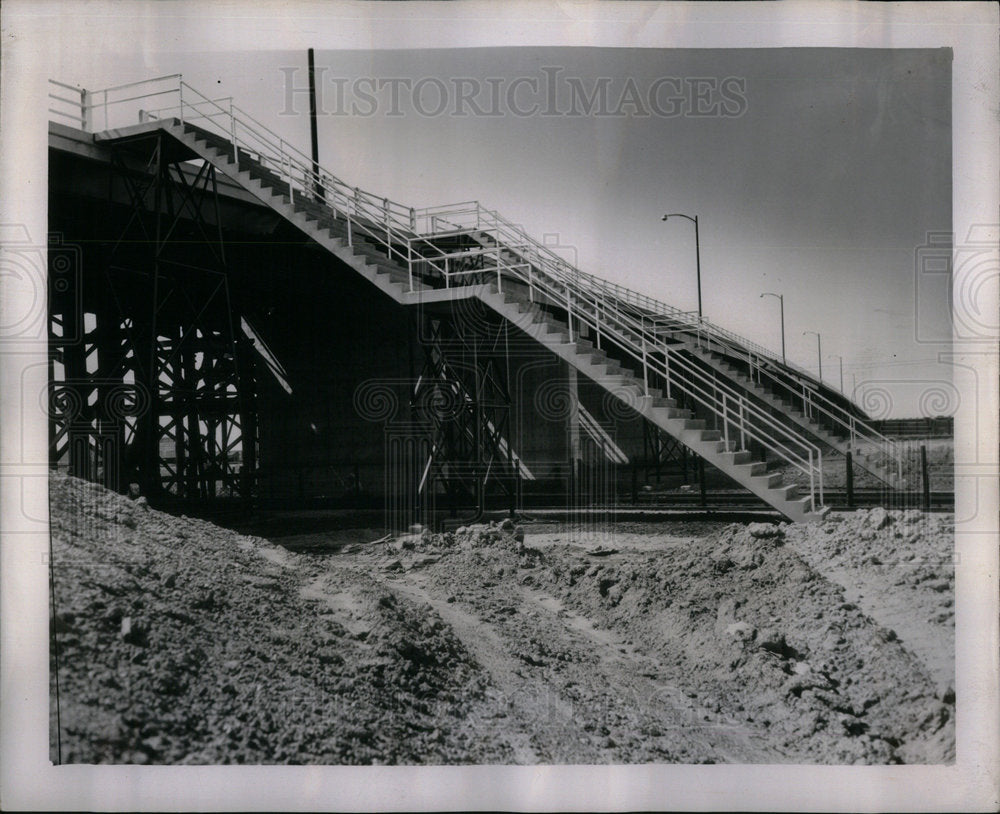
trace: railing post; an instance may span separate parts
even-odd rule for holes
[[[498,293],[502,293],[501,284],[501,255],[499,241],[495,251],[496,256],[497,278],[497,283]]]
[[[739,415],[740,443],[740,449],[742,450],[747,448],[744,421],[745,421],[744,414],[744,403],[742,399],[740,400]]]
[[[670,365],[669,358],[670,360],[670,352],[668,346],[664,345],[664,369],[665,393],[667,398],[671,398],[671,388]]]
[[[722,393],[722,398],[723,435],[724,435],[725,450],[729,451],[729,432],[728,409],[728,397],[726,393]]]
[[[184,125],[184,112],[183,89],[184,84],[183,81],[180,81],[178,86],[179,110],[179,119],[182,126]]]
[[[573,336],[572,317],[571,298],[570,289],[566,285],[566,299],[567,321],[569,336],[569,342],[571,343],[574,341]]]
[[[816,453],[817,462],[818,482],[820,501],[820,506],[825,505],[824,487],[823,483],[822,460],[822,453],[818,451]]]
[[[930,491],[928,461],[926,445],[921,445],[920,450],[922,481],[923,509],[925,513],[930,511]]]
[[[642,357],[643,375],[644,395],[649,397],[648,370],[646,340],[644,331],[641,338],[642,340]]]
[[[85,89],[81,89],[80,93],[81,97],[81,128],[87,132],[92,132],[92,104],[90,100],[91,94]]]
[[[236,164],[238,170],[238,151],[236,125],[236,119],[233,113],[233,106],[231,98],[230,100],[229,110],[230,130],[230,134],[232,146],[234,164]],[[285,159],[285,155],[282,141],[281,148],[281,155],[282,167],[284,167]]]
[[[816,512],[816,494],[815,473],[815,469],[813,461],[813,454],[812,450],[809,450],[809,470],[810,492],[810,498],[812,506],[812,511]]]
[[[347,220],[347,243],[348,247],[353,247],[352,228],[352,220],[349,208],[345,213]]]
[[[854,483],[853,460],[853,454],[849,449],[845,456],[846,492],[847,507],[853,509],[855,504],[854,497]]]
[[[109,129],[108,108],[108,100],[107,96],[108,92],[106,88],[103,93],[104,119],[105,117],[105,130]]]
[[[407,240],[407,264],[408,268],[409,290],[412,294],[414,290],[413,283],[413,249],[411,240]]]

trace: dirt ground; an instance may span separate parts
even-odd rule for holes
[[[700,523],[618,524],[613,530],[505,522],[436,535],[425,532],[388,540],[367,529],[251,538],[190,518],[174,517],[81,481],[54,474],[51,489],[55,606],[53,648],[52,758],[64,762],[225,763],[944,763],[954,761],[953,619],[953,535],[950,516],[876,510],[840,515],[817,526]]]

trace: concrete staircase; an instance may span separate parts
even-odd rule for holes
[[[665,397],[661,389],[647,388],[639,377],[585,339],[570,340],[568,326],[564,321],[547,313],[539,306],[512,294],[498,292],[494,286],[488,286],[477,296],[498,313],[536,338],[558,356],[664,431],[792,520],[807,521],[822,519],[829,510],[825,507],[813,508],[813,497],[799,494],[799,486],[782,483],[782,473],[768,473],[765,461],[752,461],[750,451],[728,448],[720,430],[706,428],[706,420],[695,418],[691,410],[678,408],[676,400]]]
[[[698,358],[746,392],[750,393],[762,403],[777,411],[786,419],[794,423],[826,447],[842,455],[851,452],[854,463],[890,487],[899,488],[899,475],[884,464],[888,456],[887,450],[879,448],[886,439],[880,439],[875,431],[859,418],[856,422],[858,432],[854,440],[850,436],[849,417],[845,417],[840,425],[832,420],[825,424],[818,421],[803,410],[803,398],[793,396],[790,390],[773,383],[766,376],[761,383],[751,378],[743,368],[729,361],[724,354],[699,346],[694,340],[681,343],[687,352]],[[832,429],[828,423],[835,423],[837,430]]]
[[[389,255],[393,250],[390,229],[377,241],[373,236],[385,227],[370,220],[356,219],[351,224],[343,214],[293,188],[276,173],[242,150],[235,158],[231,142],[175,119],[162,119],[154,124],[240,185],[399,304],[413,305],[434,300],[476,298],[513,324],[521,327],[548,349],[698,455],[793,521],[819,521],[829,510],[821,505],[821,491],[800,495],[798,485],[783,483],[780,472],[768,472],[764,460],[751,461],[751,454],[734,441],[727,444],[720,430],[707,428],[706,421],[681,408],[661,391],[647,386],[646,381],[575,331],[568,320],[592,320],[601,331],[599,307],[580,305],[562,315],[548,311],[514,288],[502,292],[500,282],[445,288],[426,271],[417,275]],[[605,325],[603,329],[623,343],[637,342],[642,338],[628,327]],[[121,138],[121,130],[95,136],[98,142]]]

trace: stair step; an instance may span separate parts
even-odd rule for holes
[[[639,398],[649,400],[657,406],[664,406],[677,407],[676,399],[666,397],[658,390],[650,389],[648,395],[643,392],[641,383],[632,386],[637,388],[637,394]]]
[[[743,450],[738,450],[740,451],[727,452],[724,457],[730,466],[739,466],[750,463],[750,455],[749,451]]]
[[[795,484],[788,484],[786,485],[780,486],[775,490],[783,500],[790,500],[796,497],[798,494],[799,487]]]
[[[763,481],[764,485],[769,489],[775,489],[781,484],[783,477],[781,472],[775,472],[771,473],[763,472],[759,474],[752,474],[752,477],[756,480]]]

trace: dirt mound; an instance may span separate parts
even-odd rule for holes
[[[544,564],[520,580],[551,590],[562,602],[620,633],[626,642],[641,642],[671,668],[671,676],[700,698],[708,719],[735,718],[762,729],[795,759],[840,763],[948,762],[954,758],[954,706],[937,698],[934,681],[918,659],[904,647],[893,630],[884,628],[843,596],[842,589],[809,566],[786,543],[786,536],[800,527],[755,524],[731,526],[689,547],[677,547],[652,554],[611,554],[598,558],[557,548],[546,549]],[[515,564],[499,555],[514,544],[499,539],[452,563],[454,580],[502,579]],[[862,522],[879,525],[878,514]]]
[[[936,681],[940,698],[953,694],[954,670],[954,581],[955,577],[954,520],[951,514],[927,514],[914,510],[888,510],[878,508],[850,513],[831,513],[822,525],[789,526],[788,542],[802,558],[843,587],[849,600],[856,603],[885,627],[894,630],[903,643],[920,657]]]
[[[470,656],[431,610],[357,579],[350,584],[363,630],[353,629],[353,617],[337,610],[335,593],[301,591],[303,575],[316,568],[314,559],[273,548],[261,539],[243,537],[201,521],[164,514],[83,481],[55,475],[49,481],[56,607],[52,656],[58,655],[62,762],[211,763],[286,762],[304,763],[455,762],[502,760],[508,753],[501,744],[470,744],[452,734],[469,706],[484,694]],[[52,705],[54,761],[56,738],[56,704]]]
[[[368,545],[352,532],[346,544],[317,529],[319,548],[297,537],[296,553],[189,518],[174,517],[76,479],[52,476],[51,498],[55,600],[53,655],[58,657],[62,762],[215,763],[402,763],[813,762],[840,763],[947,762],[954,758],[954,693],[939,681],[929,659],[938,653],[942,675],[950,668],[947,647],[918,647],[920,636],[873,600],[896,597],[899,613],[937,614],[934,631],[950,631],[949,519],[869,511],[807,527],[769,524],[645,527],[620,534],[545,533],[508,522],[471,525],[442,535],[422,530]]]

